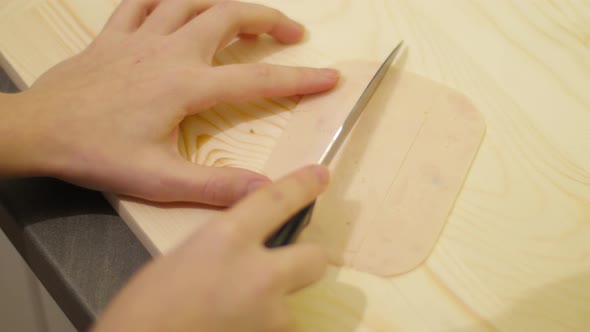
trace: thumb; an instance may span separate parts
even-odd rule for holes
[[[193,164],[179,157],[166,159],[167,161],[158,163],[156,177],[160,180],[152,182],[155,187],[150,189],[149,199],[165,202],[194,202],[218,206],[230,206],[254,190],[270,182],[268,178],[260,174],[244,169],[228,167],[210,167]]]

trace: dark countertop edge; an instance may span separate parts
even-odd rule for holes
[[[0,230],[3,231],[37,278],[77,330],[84,331],[89,329],[105,307],[133,273],[152,258],[143,246],[102,195],[55,180],[42,182],[32,179],[15,181],[0,179]],[[20,91],[9,78],[4,70],[0,67],[0,93],[17,93]],[[66,195],[66,201],[54,198],[61,195]],[[13,186],[7,188],[4,182],[14,182]]]
[[[30,268],[62,310],[77,330],[82,331],[88,330],[96,319],[96,315],[92,315],[92,310],[86,304],[76,293],[71,291],[74,287],[65,280],[60,272],[59,267],[54,264],[48,259],[47,254],[37,239],[23,228],[18,226],[19,224],[11,214],[6,209],[1,203],[0,206],[0,219],[6,222],[0,222],[0,227],[4,232]]]

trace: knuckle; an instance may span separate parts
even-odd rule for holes
[[[231,188],[232,183],[229,183],[227,179],[223,177],[209,176],[201,185],[201,192],[207,202],[220,205],[227,205],[231,204],[234,199]]]
[[[222,1],[216,4],[214,7],[219,11],[225,15],[230,16],[237,16],[239,13],[241,9],[241,5],[239,2],[231,0],[225,0],[227,1]]]
[[[272,67],[268,65],[260,63],[261,64],[257,64],[253,65],[253,76],[258,79],[267,79],[271,77],[273,72],[272,71]]]

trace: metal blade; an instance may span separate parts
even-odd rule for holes
[[[387,58],[382,64],[367,86],[343,123],[339,128],[319,161],[319,163],[325,166],[329,164],[344,141],[349,132],[351,131],[366,106],[383,79],[386,73],[393,61],[398,55],[404,41],[401,41],[391,52]]]

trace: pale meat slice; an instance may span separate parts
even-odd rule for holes
[[[301,241],[317,243],[328,251],[333,263],[384,276],[403,273],[417,266],[428,256],[441,232],[479,147],[485,131],[484,120],[467,98],[449,88],[414,74],[391,70],[351,133],[332,164],[332,182],[327,192],[319,199],[310,225],[301,235]],[[355,102],[379,64],[358,64],[340,65],[348,82],[331,94],[329,98],[317,97],[306,100],[297,107],[266,166],[267,171],[274,179],[302,165],[316,162]]]

